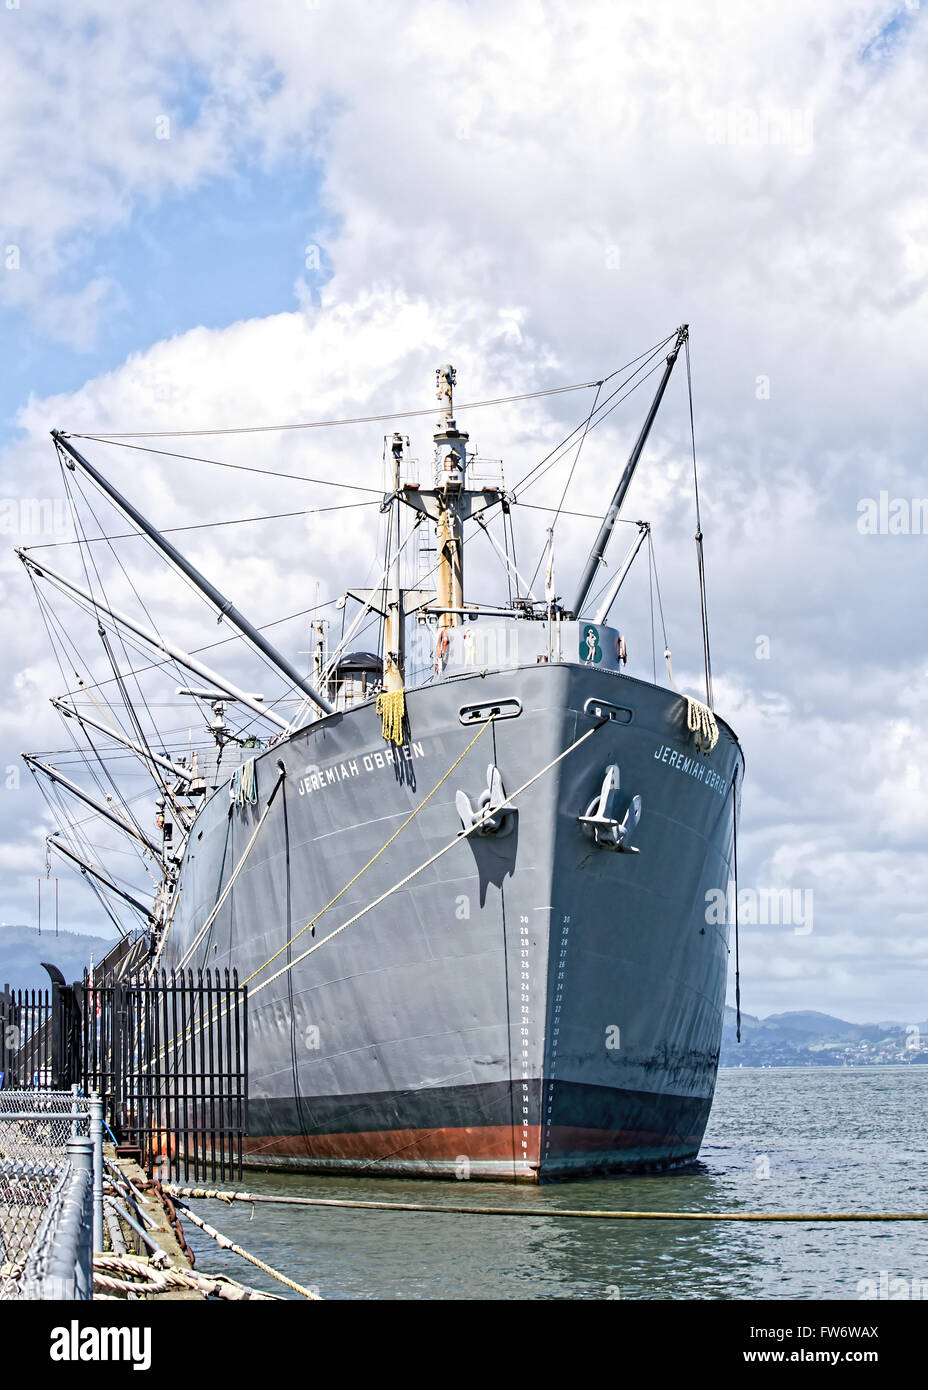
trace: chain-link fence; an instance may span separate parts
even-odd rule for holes
[[[0,1299],[37,1298],[88,1298],[92,1296],[92,1261],[93,1159],[88,1100],[72,1092],[0,1091]]]

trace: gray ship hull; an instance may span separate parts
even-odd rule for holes
[[[215,791],[196,817],[181,872],[179,903],[161,960],[169,968],[182,962],[251,838],[282,761],[287,774],[225,905],[186,964],[235,968],[249,983],[249,1115],[246,1162],[302,1170],[538,1181],[608,1171],[658,1170],[693,1160],[702,1140],[715,1085],[727,978],[727,926],[706,921],[706,894],[727,887],[731,873],[733,778],[743,764],[737,740],[720,720],[718,745],[707,757],[695,750],[682,696],[609,670],[554,663],[455,677],[407,693],[409,739],[401,749],[384,743],[373,701],[321,720],[256,757],[258,803],[234,807],[224,786]],[[517,798],[509,835],[465,838],[330,941],[325,938],[453,841],[462,827],[454,803],[459,788],[475,802],[494,763],[509,795],[597,725],[596,731]],[[608,765],[619,766],[622,796],[643,798],[633,855],[594,845],[577,822],[599,790]],[[510,701],[522,706],[518,716],[465,726],[458,711]],[[485,732],[392,844],[382,847],[448,771],[481,727]],[[602,725],[590,702],[607,702],[625,713]],[[300,930],[359,874],[311,933]]]

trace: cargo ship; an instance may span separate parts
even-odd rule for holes
[[[649,528],[640,521],[623,562],[606,582],[605,555],[678,355],[689,344],[686,325],[672,337],[653,400],[568,603],[556,592],[551,531],[543,591],[536,594],[487,524],[495,516],[510,524],[518,501],[501,486],[477,485],[467,433],[456,424],[453,366],[438,368],[434,464],[426,485],[413,479],[407,437],[388,435],[387,552],[379,585],[346,594],[363,616],[381,618],[382,650],[349,650],[358,619],[330,653],[320,626],[310,674],[296,668],[59,431],[53,434],[64,464],[99,487],[301,696],[289,719],[24,551],[31,574],[92,605],[101,628],[128,630],[208,682],[188,695],[211,704],[215,748],[190,760],[58,701],[66,719],[107,731],[153,766],[161,788],[157,838],[145,850],[164,872],[152,903],[119,889],[145,916],[142,969],[235,968],[249,990],[247,1164],[307,1172],[540,1182],[603,1173],[670,1170],[696,1158],[707,1122],[717,1073],[729,959],[728,926],[708,919],[705,903],[730,882],[744,763],[737,737],[713,708],[699,525],[697,533],[706,679],[705,699],[677,692],[668,655],[666,684],[628,673],[622,624],[612,616]],[[485,531],[507,577],[509,601],[480,604],[464,562],[469,527]],[[403,588],[400,556],[413,535],[434,535],[433,587]],[[235,738],[227,720],[231,708],[271,723],[267,737]],[[94,874],[104,895],[117,885],[61,834],[50,843]],[[33,770],[68,781],[33,755]]]

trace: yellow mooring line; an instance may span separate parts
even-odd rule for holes
[[[517,1216],[620,1220],[775,1222],[823,1223],[836,1222],[899,1221],[928,1221],[928,1212],[892,1213],[828,1213],[686,1212],[594,1210],[547,1208],[523,1208],[392,1202],[274,1196],[214,1189],[193,1188],[164,1184],[164,1189],[175,1196],[197,1199],[217,1199],[230,1203],[234,1201],[319,1207],[507,1217]]]

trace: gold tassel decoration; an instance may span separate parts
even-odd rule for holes
[[[384,740],[402,744],[404,740],[405,691],[403,687],[393,691],[385,691],[378,695],[376,703],[376,711],[382,718],[382,736]]]

